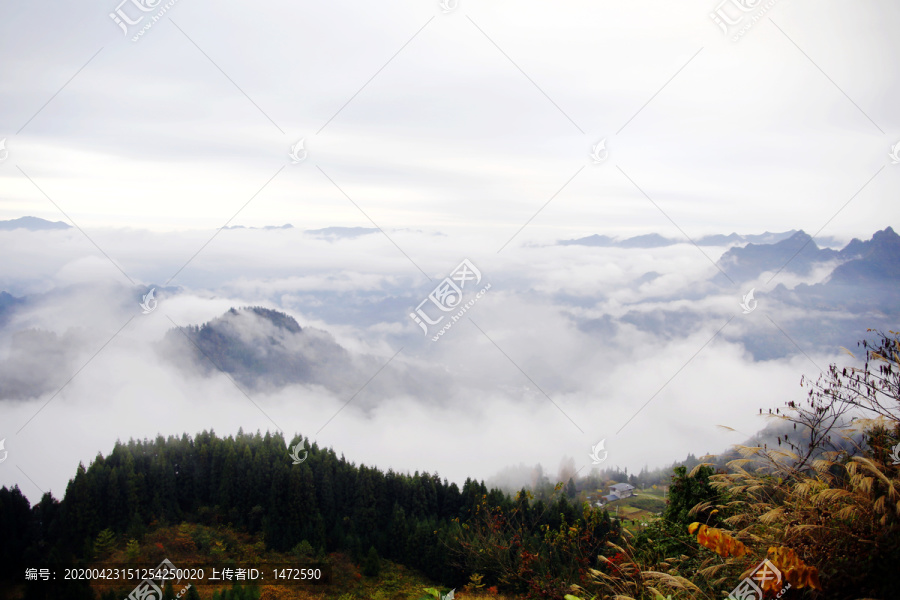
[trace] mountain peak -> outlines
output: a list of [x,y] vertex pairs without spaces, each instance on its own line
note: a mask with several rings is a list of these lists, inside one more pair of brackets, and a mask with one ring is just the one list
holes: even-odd
[[792,242],[796,242],[801,241],[805,243],[814,239],[802,229],[801,229],[792,234],[788,239],[779,243]]
[[51,221],[36,217],[30,216],[25,216],[15,219],[0,221],[0,230],[7,230],[24,229],[32,231],[55,230],[72,228],[71,226],[61,221]]
[[801,274],[809,273],[815,263],[833,258],[837,253],[829,249],[820,249],[812,237],[803,230],[798,230],[785,239],[769,244],[750,243],[743,247],[733,247],[723,254],[719,263],[729,276],[741,280],[753,279],[762,273],[782,269]]
[[888,251],[895,246],[900,246],[900,236],[889,226],[883,230],[877,231],[870,240],[863,241],[858,238],[853,238],[840,252],[841,256],[850,259],[865,257],[876,251]]
[[872,236],[872,241],[886,242],[895,242],[900,240],[900,236],[892,229],[893,228],[889,226],[882,230],[877,232]]
[[293,317],[283,312],[258,306],[231,309],[201,326],[191,325],[170,330],[166,335],[166,341],[169,345],[167,356],[172,357],[184,368],[195,369],[207,374],[214,371],[211,365],[233,377],[236,381],[252,389],[273,389],[296,383],[318,384],[337,391],[344,391],[348,384],[346,376],[353,369],[348,352],[336,342],[330,333],[311,327],[302,328]]

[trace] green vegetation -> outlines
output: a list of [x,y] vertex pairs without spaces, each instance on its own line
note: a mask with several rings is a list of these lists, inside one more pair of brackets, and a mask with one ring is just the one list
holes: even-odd
[[115,544],[116,538],[115,534],[108,528],[103,530],[98,534],[93,546],[96,557],[102,559],[108,556],[112,550]]
[[[250,546],[255,552],[239,560],[255,560],[270,552],[317,559],[333,553],[346,553],[373,581],[380,578],[385,561],[404,565],[452,588],[464,588],[474,570],[484,574],[487,588],[503,585],[522,590],[532,586],[561,589],[564,584],[552,572],[575,573],[567,548],[578,546],[580,567],[596,564],[596,553],[610,528],[607,516],[571,504],[564,493],[532,505],[468,479],[461,489],[431,474],[399,474],[354,464],[299,437],[290,442],[309,447],[308,460],[293,466],[285,439],[279,435],[242,434],[223,439],[208,431],[196,436],[117,443],[109,457],[100,455],[87,467],[80,465],[61,502],[47,494],[32,508],[18,489],[0,488],[0,553],[9,560],[3,567],[6,581],[20,577],[25,565],[53,563],[81,567],[121,547],[119,559],[157,563],[180,552],[202,556],[217,564],[233,556],[234,548]],[[487,509],[528,518],[517,525],[515,546],[525,553],[515,558],[516,580],[504,585],[499,579],[500,571],[471,568],[480,560],[461,549],[466,543],[472,553],[477,549],[465,532],[478,530]],[[28,588],[49,597],[93,598],[88,586],[60,583]],[[167,540],[155,539],[152,534],[179,522]],[[576,544],[567,539],[569,528],[588,536]],[[253,538],[253,542],[237,540],[235,531]],[[554,548],[552,558],[544,559],[546,548]]]
[[[789,401],[769,417],[782,425],[776,446],[737,446],[734,459],[677,466],[669,473],[665,503],[661,484],[615,502],[618,519],[581,501],[586,489],[596,490],[610,481],[568,481],[535,493],[523,489],[513,497],[469,479],[460,489],[430,474],[403,475],[352,464],[313,443],[303,464],[292,465],[282,436],[265,434],[219,438],[213,433],[116,445],[111,454],[79,468],[60,502],[47,493],[33,508],[17,488],[0,488],[0,597],[32,598],[123,599],[129,591],[94,588],[84,583],[11,586],[25,565],[89,566],[103,560],[127,563],[196,562],[244,565],[320,561],[332,566],[333,582],[322,588],[272,586],[186,589],[182,598],[230,600],[281,600],[323,598],[382,600],[440,598],[453,589],[457,599],[631,598],[636,600],[721,599],[766,557],[781,570],[795,598],[893,598],[893,566],[900,563],[900,465],[895,457],[900,447],[900,333],[865,347],[867,360],[861,368],[831,366],[816,382],[809,382],[806,404]],[[779,593],[773,582],[765,588],[766,599]]]
[[665,511],[667,505],[665,501],[659,498],[638,496],[633,496],[624,500],[628,506],[654,515]]
[[[893,464],[893,448],[900,448],[900,334],[891,331],[893,338],[880,334],[876,344],[863,343],[867,358],[862,368],[832,366],[815,382],[803,381],[809,390],[806,405],[790,401],[770,415],[790,432],[777,437],[777,446],[737,446],[738,457],[715,469],[712,463],[674,471],[665,515],[622,545],[609,546],[603,568],[590,571],[591,583],[577,586],[574,598],[606,598],[616,595],[649,600],[664,597],[712,600],[724,597],[765,558],[771,561],[791,585],[789,597],[851,599],[896,597],[892,566],[900,563],[900,464]],[[782,587],[773,580],[764,586],[765,598],[776,598]]]
[[685,467],[675,467],[667,505],[662,517],[669,522],[687,525],[694,521],[701,520],[705,522],[710,516],[711,509],[707,508],[698,520],[694,507],[701,503],[717,504],[719,500],[719,494],[710,483],[710,476],[714,475],[714,471],[710,466],[700,465],[693,470],[690,476],[687,476]]
[[376,577],[379,575],[381,567],[381,560],[374,546],[370,546],[369,550],[364,561],[362,571],[363,575],[370,577]]

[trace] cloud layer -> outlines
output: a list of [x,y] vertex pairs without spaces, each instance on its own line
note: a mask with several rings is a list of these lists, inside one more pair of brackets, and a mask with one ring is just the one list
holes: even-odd
[[[459,263],[440,260],[432,244],[441,237],[406,231],[387,231],[429,273],[430,281],[382,233],[335,240],[293,229],[223,231],[166,287],[147,277],[177,270],[204,236],[199,233],[159,234],[141,231],[101,230],[87,232],[142,284],[133,288],[110,261],[82,245],[83,235],[75,229],[62,232],[0,232],[0,244],[16,244],[32,269],[21,274],[7,273],[4,286],[30,295],[7,311],[0,372],[4,377],[4,434],[14,461],[39,487],[60,493],[77,463],[109,449],[115,440],[213,428],[220,433],[259,429],[301,433],[358,461],[401,470],[435,470],[452,479],[487,478],[508,465],[543,463],[550,473],[564,456],[575,457],[576,469],[590,468],[589,447],[606,438],[610,464],[636,469],[723,449],[764,425],[748,422],[758,411],[791,399],[801,374],[814,375],[840,352],[837,338],[818,345],[799,324],[808,312],[760,293],[758,311],[740,314],[741,291],[711,283],[718,271],[692,244],[643,249],[531,246],[507,257],[494,251],[489,239],[470,238],[471,260],[491,287],[437,343],[423,333],[409,315]],[[263,361],[259,377],[217,359],[218,367],[178,338],[177,328],[217,320],[237,344],[231,348]],[[300,333],[243,310],[229,317],[229,308],[260,305],[287,313],[301,325]],[[156,309],[144,315],[139,305],[149,286],[155,286]],[[47,439],[71,449],[66,458],[50,459]],[[859,324],[880,325],[864,316],[850,320],[850,335],[862,335]],[[3,483],[21,482],[18,470],[2,469]],[[467,282],[462,301],[473,299],[472,282]],[[426,314],[435,319],[441,311],[429,303]],[[742,433],[724,433],[717,424],[730,425]],[[816,319],[842,318],[824,309]],[[716,260],[726,248],[706,248]]]

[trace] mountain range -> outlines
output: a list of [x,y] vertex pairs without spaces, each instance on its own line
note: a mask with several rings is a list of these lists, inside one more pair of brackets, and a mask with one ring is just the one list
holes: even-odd
[[[799,248],[806,245],[810,237],[801,230],[791,230],[783,232],[765,232],[761,234],[740,234],[736,233],[707,235],[692,241],[699,246],[729,246],[734,247],[775,246],[783,242],[790,243],[771,250],[768,255],[775,257],[783,256],[785,248]],[[690,242],[690,240],[664,237],[656,232],[621,239],[606,235],[595,234],[581,238],[557,241],[557,245],[569,246],[612,247],[631,249],[646,249],[663,247]],[[31,216],[24,216],[16,219],[0,220],[0,232],[20,229],[39,231],[69,229],[70,225],[60,221],[51,221]],[[378,232],[378,227],[351,227],[333,226],[324,228],[304,230],[304,234],[331,240],[354,238]],[[809,260],[818,261],[827,260],[829,248],[841,245],[834,237],[817,237],[819,245],[807,250],[800,260],[799,265],[806,266]],[[278,230],[295,229],[290,223],[281,225],[253,226],[234,225],[221,228],[228,230]],[[867,244],[855,238],[842,252],[841,257],[850,256],[862,250],[856,246]],[[742,257],[748,260],[763,260],[760,255],[752,258]]]
[[[741,247],[732,247],[724,253],[716,264],[735,282],[752,280],[767,272],[777,272],[781,270],[803,275],[809,274],[814,267],[833,262],[835,265],[827,282],[847,284],[880,284],[900,281],[900,236],[890,227],[875,233],[870,240],[863,241],[855,238],[840,250],[819,247],[813,238],[801,230],[782,240],[772,244],[759,244],[751,243]],[[718,279],[722,283],[725,275],[719,274]]]
[[[652,233],[621,239],[605,235],[596,234],[581,238],[558,241],[557,245],[574,245],[598,247],[640,248],[656,248],[685,243],[690,243],[690,240],[668,238],[656,233]],[[800,232],[796,230],[790,230],[785,232],[775,233],[767,231],[761,234],[744,234],[732,233],[727,235],[719,234],[704,236],[693,241],[699,246],[732,246],[746,244],[774,244],[790,238]],[[819,240],[826,245],[838,245],[837,241],[829,236]]]
[[[55,222],[32,216],[25,216],[9,220],[0,220],[0,231],[9,231],[19,229],[34,231],[40,231],[64,229],[71,229],[70,225],[60,221]],[[306,234],[331,240],[346,238],[353,238],[378,232],[379,228],[371,227],[345,227],[335,226],[316,229],[310,229],[303,231]],[[236,225],[222,227],[223,230],[283,230],[294,229],[293,224],[288,223],[281,225],[252,226]]]
[[[675,288],[656,282],[670,275],[650,271],[616,288],[628,298],[617,315],[605,307],[603,296],[562,298],[561,308],[580,307],[571,317],[579,329],[591,335],[612,338],[631,327],[662,341],[684,338],[702,327],[711,318],[706,297],[735,295],[730,309],[740,314],[739,298],[753,287],[763,313],[776,319],[780,326],[752,327],[749,316],[745,326],[728,327],[721,336],[743,345],[756,361],[794,355],[798,348],[852,346],[869,327],[889,328],[900,316],[900,236],[889,226],[866,240],[853,239],[841,249],[823,248],[804,231],[739,236],[746,244],[733,246],[723,253],[717,264],[732,280],[719,273],[707,280]],[[208,375],[222,370],[247,390],[284,387],[293,384],[318,385],[335,392],[351,392],[384,364],[375,357],[345,349],[328,331],[299,325],[293,317],[273,309],[235,307],[205,323],[172,329],[158,342],[160,354],[183,370]],[[34,320],[28,315],[88,304],[98,313],[134,314],[149,287],[105,286],[85,282],[18,297],[0,290],[0,323],[5,341],[0,367],[0,399],[20,399],[38,396],[66,382],[58,379],[76,368],[87,349],[98,343],[74,323],[55,328]],[[383,295],[319,290],[304,307],[306,316],[322,322],[364,327],[374,323],[391,323],[403,332],[409,306],[421,301],[416,292],[401,287]],[[369,386],[369,390],[398,388],[423,390],[422,397],[442,384],[438,377],[393,365]],[[649,247],[666,239],[654,234],[618,241],[600,235],[582,239],[624,248]],[[32,217],[3,222],[0,229],[10,229],[12,223],[39,231],[68,227]],[[372,228],[328,228],[304,233],[343,237],[372,233]],[[806,283],[776,279],[772,287],[764,284],[762,276],[782,272],[806,275]],[[180,288],[154,288],[161,304],[186,292]],[[585,319],[584,309],[598,311]],[[722,241],[713,235],[701,241]]]

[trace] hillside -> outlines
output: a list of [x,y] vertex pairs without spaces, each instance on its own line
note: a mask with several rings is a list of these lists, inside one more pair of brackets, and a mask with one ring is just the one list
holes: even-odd
[[[83,568],[138,563],[242,567],[286,562],[331,569],[330,588],[294,589],[223,590],[202,580],[183,590],[185,599],[254,600],[317,598],[421,600],[458,589],[459,599],[503,595],[530,600],[561,600],[572,590],[581,598],[614,596],[658,600],[662,589],[675,600],[721,598],[766,557],[803,598],[894,598],[890,567],[900,556],[900,419],[897,415],[900,332],[865,342],[867,364],[852,371],[833,364],[825,379],[804,382],[806,403],[790,400],[768,412],[776,426],[763,439],[719,457],[690,458],[694,467],[674,466],[666,486],[645,485],[656,476],[645,468],[637,475],[596,469],[578,479],[573,467],[568,481],[551,485],[537,472],[537,491],[523,489],[512,496],[468,478],[461,487],[428,473],[403,474],[355,464],[299,436],[287,443],[281,434],[243,434],[221,439],[212,432],[116,444],[110,453],[78,468],[60,501],[47,494],[33,507],[18,488],[0,488],[0,594],[24,600],[55,598],[112,600],[126,590],[103,590],[84,581],[25,582],[25,568]],[[596,500],[612,488],[625,494],[599,508]],[[642,485],[612,487],[603,474]],[[851,421],[847,407],[876,418]],[[859,392],[875,386],[884,391],[879,396]]]
[[337,343],[329,333],[315,328],[301,328],[295,319],[281,312],[260,307],[251,307],[232,310],[200,326],[190,326],[173,329],[167,333],[160,349],[163,356],[196,372],[208,374],[218,369],[233,376],[239,383],[252,389],[279,387],[293,383],[305,383],[321,385],[334,390],[342,390],[348,373],[355,369],[347,351]]
[[[515,502],[498,490],[488,490],[483,483],[467,480],[462,488],[429,473],[402,474],[354,464],[298,436],[290,445],[303,447],[299,464],[294,460],[282,435],[268,433],[220,438],[210,431],[195,435],[117,444],[108,456],[99,455],[88,467],[80,467],[59,502],[47,494],[33,509],[18,489],[0,489],[0,580],[14,578],[26,565],[47,562],[84,566],[96,559],[99,551],[128,544],[136,545],[134,556],[144,562],[175,556],[180,547],[214,551],[218,535],[224,549],[250,545],[256,555],[305,552],[315,557],[344,552],[358,564],[372,555],[399,563],[449,587],[463,587],[473,571],[456,540],[486,505],[512,510],[516,505],[529,522],[522,532],[540,546],[542,527],[554,531],[587,518],[562,493],[549,502]],[[597,552],[612,531],[608,518],[604,521],[597,515],[590,517],[594,533],[583,541]],[[182,531],[169,541],[158,540],[158,529],[169,523],[182,523]],[[244,537],[228,540],[223,537],[232,528]]]
[[[199,598],[222,598],[226,600],[305,600],[345,597],[422,598],[425,588],[441,586],[417,571],[380,557],[374,565],[368,564],[365,557],[355,559],[347,553],[337,552],[327,554],[314,552],[309,546],[299,545],[289,552],[282,553],[266,550],[261,534],[253,536],[226,525],[207,526],[184,522],[178,525],[159,526],[145,534],[141,544],[129,544],[123,541],[112,548],[98,553],[93,565],[136,563],[137,559],[155,565],[166,559],[178,567],[218,565],[235,568],[268,565],[291,565],[297,568],[316,568],[328,574],[328,582],[314,585],[273,583],[256,585],[238,582],[191,582]],[[127,586],[93,585],[94,593],[101,600],[125,598],[132,589]]]

